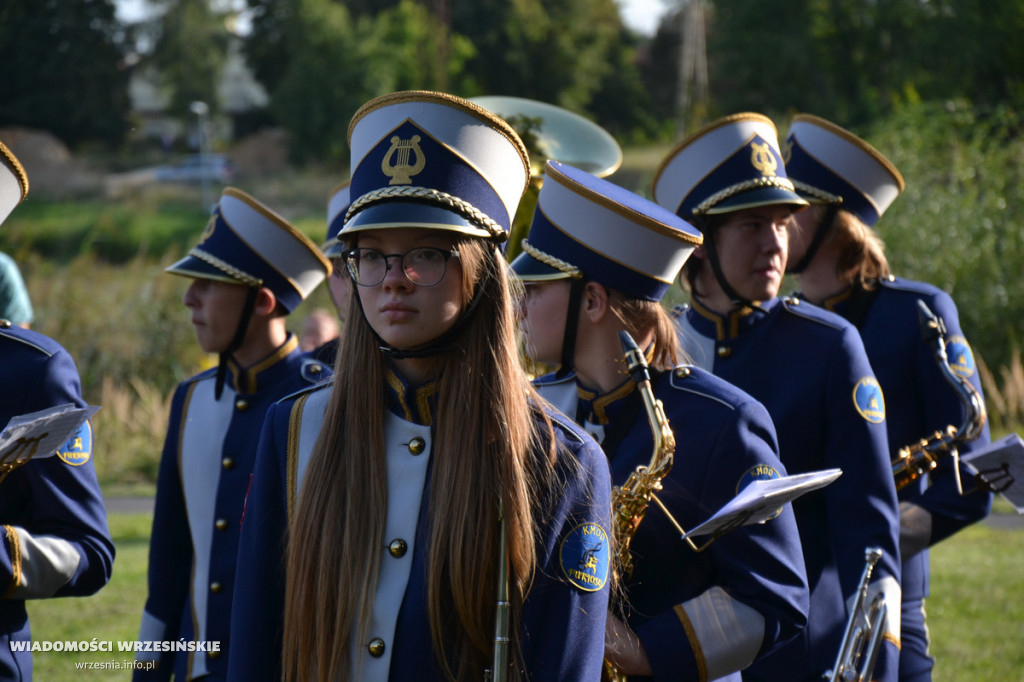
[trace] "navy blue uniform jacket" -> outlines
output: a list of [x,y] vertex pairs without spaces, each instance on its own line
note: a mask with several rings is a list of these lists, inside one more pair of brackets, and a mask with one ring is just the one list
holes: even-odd
[[172,673],[182,682],[206,674],[223,680],[227,672],[227,653],[230,648],[230,613],[241,519],[260,432],[266,411],[277,400],[310,384],[302,369],[308,357],[298,350],[297,338],[290,335],[288,341],[262,362],[244,369],[230,361],[224,390],[219,400],[214,399],[215,369],[208,370],[179,385],[172,399],[170,419],[159,471],[148,567],[148,593],[139,634],[140,641],[219,642],[219,651],[141,652],[136,660],[159,660],[156,670],[136,670],[134,680],[169,680]]
[[[522,651],[531,681],[597,681],[602,667],[608,595],[610,480],[605,457],[595,442],[562,415],[552,413],[560,455],[555,472],[562,484],[549,500],[538,501],[545,514],[538,541],[538,568],[524,605],[521,631],[511,635]],[[304,470],[304,457],[319,430],[330,387],[318,387],[282,401],[271,409],[262,437],[242,532],[232,626],[234,641],[228,679],[242,682],[280,680],[284,582],[283,560],[290,509]],[[427,403],[411,396],[401,401],[392,397],[386,431],[389,492],[386,532],[398,527],[409,547],[408,553],[390,554],[384,546],[371,635],[378,635],[383,653],[367,654],[365,643],[355,648],[365,664],[360,680],[429,681],[444,679],[432,652],[426,601],[426,533],[429,483],[429,455],[433,434],[419,409]],[[603,543],[584,538],[581,529],[597,532],[589,538],[604,535]],[[409,448],[409,433],[415,433],[423,448]],[[414,476],[408,468],[399,476],[392,467],[420,467]],[[385,594],[380,585],[387,583],[395,589]],[[586,544],[592,553],[580,553]]]
[[[110,580],[115,550],[109,536],[104,505],[93,465],[91,424],[87,423],[58,455],[28,462],[9,474],[0,485],[0,524],[4,525],[3,550],[0,554],[0,589],[4,590],[0,608],[0,680],[32,680],[31,653],[11,653],[10,641],[29,641],[30,631],[25,605],[25,599],[91,595]],[[58,343],[34,331],[13,327],[0,330],[0,429],[13,417],[69,403],[84,407],[77,370],[71,356]],[[21,580],[14,580],[16,569]]]
[[[757,662],[744,673],[744,680],[815,680],[834,663],[847,618],[846,605],[855,592],[865,565],[865,547],[880,547],[884,554],[875,569],[871,584],[885,588],[890,614],[899,613],[899,513],[886,438],[884,400],[856,329],[839,316],[795,299],[775,299],[761,304],[759,310],[744,309],[721,317],[695,303],[680,313],[680,340],[695,362],[746,391],[765,405],[777,429],[781,459],[790,474],[834,468],[844,471],[839,479],[823,489],[804,495],[793,503],[811,592],[807,627],[792,641]],[[895,680],[898,660],[898,627],[889,631],[874,674],[877,680]]]
[[[808,589],[795,518],[789,504],[767,523],[741,527],[717,539],[701,554],[691,550],[659,507],[652,502],[632,541],[633,573],[625,582],[628,622],[642,641],[657,680],[708,679],[707,669],[734,671],[744,666],[742,648],[748,657],[764,655],[795,635],[807,623]],[[670,372],[652,372],[653,393],[662,403],[677,443],[674,463],[657,496],[686,531],[708,519],[754,479],[783,476],[787,472],[778,457],[775,429],[764,407],[746,393],[697,367],[680,367]],[[613,485],[622,485],[638,466],[650,464],[654,437],[633,379],[602,397],[578,385],[573,375],[557,381],[550,375],[537,381],[541,395],[549,395],[554,384],[570,382],[578,390],[577,421],[596,432],[610,462]],[[749,622],[733,619],[732,599],[754,610],[763,618],[763,634],[754,627],[752,645],[738,642],[748,634]],[[730,598],[717,597],[720,607],[713,615],[693,609],[688,614],[682,605],[718,587]],[[699,545],[708,537],[694,538]]]
[[[921,300],[944,322],[947,330],[945,342],[948,360],[953,371],[969,383],[982,395],[982,387],[972,351],[960,327],[956,306],[949,295],[932,285],[892,277],[882,281],[859,327],[867,354],[886,399],[889,453],[894,457],[900,449],[951,425],[961,426],[966,411],[957,393],[943,375],[935,360],[930,346],[921,340],[917,301]],[[927,479],[922,478],[900,491],[898,499],[918,505],[932,514],[932,544],[985,517],[991,509],[992,493],[981,490],[962,496],[957,492],[952,459],[945,458]],[[902,571],[903,600],[922,599],[928,595],[929,563],[926,549],[904,561]],[[845,317],[850,314],[855,292],[851,289],[825,302],[823,306]],[[987,423],[978,438],[959,447],[961,456],[991,442]],[[962,486],[968,492],[975,488],[972,475],[961,465]]]

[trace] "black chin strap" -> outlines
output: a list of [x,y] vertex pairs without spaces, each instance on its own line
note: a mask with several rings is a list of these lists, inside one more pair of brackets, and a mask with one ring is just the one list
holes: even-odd
[[248,287],[247,296],[232,340],[228,347],[220,353],[215,383],[215,400],[219,400],[222,394],[226,376],[227,361],[235,351],[241,347],[253,312],[258,292],[258,287]]
[[809,265],[818,251],[828,233],[831,229],[838,211],[838,205],[830,202],[817,230],[800,261],[792,265],[787,268],[787,273],[794,274],[801,274]]
[[714,230],[707,229],[707,221],[706,217],[701,217],[696,226],[704,235],[704,244],[706,248],[707,256],[716,280],[723,291],[733,304],[740,307],[756,308],[755,304],[750,300],[743,297],[733,288],[724,275],[718,255],[714,235]]
[[578,322],[583,293],[586,283],[582,278],[571,279],[570,295],[567,310],[565,330],[563,339],[560,366],[555,376],[560,379],[568,375],[574,368],[574,359],[576,342],[578,330]]

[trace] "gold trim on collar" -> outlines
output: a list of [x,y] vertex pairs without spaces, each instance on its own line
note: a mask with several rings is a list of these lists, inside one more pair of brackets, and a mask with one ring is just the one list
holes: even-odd
[[606,413],[606,408],[610,405],[624,398],[629,395],[635,390],[636,384],[631,378],[608,393],[597,398],[592,403],[592,411],[596,419],[598,424],[607,425],[610,421]]
[[855,288],[851,285],[841,292],[824,300],[821,306],[827,310],[834,311],[837,305],[849,300],[852,296]]
[[395,372],[389,368],[385,368],[385,378],[388,384],[397,396],[398,402],[404,414],[405,421],[414,421],[411,410],[405,400],[404,389],[404,384]]
[[430,397],[436,394],[439,389],[437,381],[433,381],[428,384],[420,387],[415,390],[417,405],[419,412],[419,418],[424,422],[424,426],[433,426],[433,416],[429,401]]
[[293,334],[289,333],[287,340],[270,354],[250,367],[242,368],[232,359],[236,374],[235,389],[240,393],[255,393],[259,387],[257,378],[259,374],[280,362],[291,354],[298,346],[298,338]]

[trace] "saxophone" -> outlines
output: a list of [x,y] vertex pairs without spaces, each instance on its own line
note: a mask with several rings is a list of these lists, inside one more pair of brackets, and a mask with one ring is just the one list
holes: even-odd
[[900,449],[892,463],[894,477],[897,490],[901,490],[936,468],[940,459],[946,456],[953,456],[955,473],[960,491],[958,446],[977,438],[981,433],[987,418],[984,402],[978,391],[967,381],[958,375],[950,368],[945,348],[945,324],[927,306],[923,301],[918,300],[922,340],[931,347],[934,358],[947,382],[957,391],[965,410],[964,419],[960,426],[949,425],[944,431],[937,431],[929,437]]
[[674,461],[675,439],[664,412],[663,404],[654,397],[646,359],[628,332],[619,331],[620,339],[624,352],[627,369],[635,382],[642,398],[646,414],[653,433],[654,446],[650,463],[637,467],[622,486],[615,486],[612,491],[613,523],[613,532],[617,548],[617,565],[622,575],[629,576],[632,571],[632,560],[629,548],[632,537],[644,518],[651,500],[657,501],[655,494],[662,489],[661,481],[671,470]]
[[[637,467],[622,486],[615,486],[612,491],[613,535],[617,547],[616,565],[621,576],[629,576],[632,571],[632,559],[629,548],[632,537],[644,518],[648,507],[652,499],[668,515],[668,510],[660,503],[655,494],[662,489],[662,480],[672,469],[676,443],[661,401],[654,397],[646,359],[631,336],[625,331],[619,331],[627,368],[638,388],[653,435],[654,445],[650,463]],[[603,679],[613,682],[625,681],[626,677],[610,662],[606,659]],[[677,528],[679,526],[669,513],[669,518]]]

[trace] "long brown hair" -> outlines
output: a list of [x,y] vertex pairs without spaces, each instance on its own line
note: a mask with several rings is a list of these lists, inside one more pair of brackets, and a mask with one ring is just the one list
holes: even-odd
[[[883,241],[872,228],[864,223],[851,212],[846,210],[839,210],[835,214],[831,228],[826,240],[835,246],[837,255],[836,274],[841,280],[857,284],[869,289],[874,287],[877,280],[888,277],[891,271],[885,254]],[[812,206],[810,210],[821,210],[822,207]]]
[[[517,631],[522,603],[537,565],[535,530],[540,512],[530,501],[542,500],[553,487],[554,442],[550,420],[535,418],[536,395],[526,379],[516,354],[516,326],[505,262],[494,249],[478,239],[464,238],[457,244],[462,260],[464,303],[479,286],[483,295],[456,341],[460,351],[437,356],[438,397],[427,514],[428,608],[434,654],[445,674],[452,680],[479,679],[492,654],[499,533],[498,500],[503,508],[507,531],[513,632]],[[353,292],[325,419],[307,468],[288,541],[283,650],[283,679],[298,682],[348,680],[351,674],[350,641],[365,641],[383,548],[388,492],[384,453],[385,361],[369,326],[358,309]]]

